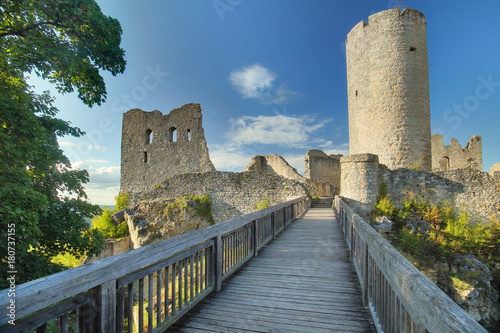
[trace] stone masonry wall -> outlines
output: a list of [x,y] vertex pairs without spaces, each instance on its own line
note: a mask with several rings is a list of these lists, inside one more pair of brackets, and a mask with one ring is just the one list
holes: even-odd
[[493,165],[490,170],[490,175],[494,180],[497,185],[498,190],[500,191],[500,163],[497,163]]
[[250,171],[240,173],[228,172],[189,173],[176,175],[165,180],[149,191],[135,194],[131,198],[131,206],[137,205],[141,200],[176,199],[182,196],[201,196],[208,194],[212,204],[212,211],[215,222],[219,223],[257,210],[257,206],[266,196],[269,206],[284,202],[294,197],[308,195],[308,192],[304,183],[260,171]]
[[289,164],[284,158],[275,154],[270,155],[257,155],[253,156],[250,162],[243,171],[263,171],[270,174],[283,176],[283,177],[294,180],[304,182],[305,178],[297,172],[297,170],[291,166]]
[[90,257],[87,258],[84,263],[87,264],[115,255],[129,251],[133,249],[133,245],[131,241],[131,237],[129,236],[118,240],[114,239],[108,239],[105,241],[104,248],[98,256]]
[[482,141],[480,135],[474,135],[469,141],[467,145],[463,148],[460,145],[457,139],[452,138],[449,146],[443,146],[443,136],[440,134],[436,134],[432,136],[432,171],[442,171],[468,168],[472,168],[481,171],[483,170],[482,157]]
[[170,176],[177,174],[191,172],[203,172],[216,171],[210,159],[202,125],[202,119],[201,108],[199,104],[188,104],[173,110],[168,115],[164,115],[159,111],[147,112],[137,109],[131,110],[123,114],[121,158],[121,191],[139,192],[155,186],[161,181]]
[[379,163],[377,155],[369,154],[357,154],[355,155],[344,156],[340,158],[341,166],[341,191],[340,195],[349,200],[349,203],[361,216],[366,218],[370,213],[373,207],[376,202],[379,189]]
[[340,186],[341,170],[340,159],[342,155],[328,155],[320,150],[309,150],[306,155],[305,160],[305,172],[306,178],[312,180],[319,187],[324,185],[321,184],[327,184],[334,187],[334,193],[329,193],[327,196],[335,195],[340,193]]
[[397,8],[370,15],[368,25],[363,21],[356,25],[347,35],[346,48],[349,120],[349,144],[350,154],[372,153],[378,155],[381,163],[387,165],[390,169],[407,168],[418,163],[423,170],[431,170],[431,142],[429,84],[426,29],[426,20],[422,13],[413,9],[404,9],[402,12]]

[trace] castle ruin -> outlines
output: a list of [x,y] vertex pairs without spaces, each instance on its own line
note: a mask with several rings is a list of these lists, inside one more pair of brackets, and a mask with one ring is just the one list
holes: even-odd
[[164,115],[159,111],[146,112],[139,109],[132,109],[123,114],[121,154],[121,191],[139,192],[153,187],[168,177],[178,174],[193,172],[203,172],[216,171],[211,161],[202,125],[202,110],[199,104],[186,104],[180,108],[174,109],[168,115]]
[[338,154],[327,155],[327,154],[320,150],[309,150],[306,155],[305,160],[305,174],[308,184],[318,188],[319,196],[324,197],[332,197],[335,195],[340,193],[340,180],[341,172],[340,159],[342,155]]
[[443,136],[440,134],[436,134],[432,136],[432,171],[440,171],[453,170],[467,168],[472,168],[481,171],[483,170],[482,157],[482,143],[480,135],[474,135],[469,141],[467,145],[463,148],[460,145],[457,139],[452,138],[449,146],[443,146]]
[[371,153],[379,156],[380,162],[392,169],[405,168],[418,164],[422,170],[431,170],[431,141],[429,87],[426,26],[426,20],[422,13],[413,9],[400,10],[396,8],[369,16],[369,24],[363,21],[356,25],[347,35],[346,46],[349,123],[349,154]]

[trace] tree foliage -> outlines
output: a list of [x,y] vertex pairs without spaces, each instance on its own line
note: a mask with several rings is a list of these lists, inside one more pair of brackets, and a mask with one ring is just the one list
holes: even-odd
[[121,28],[118,21],[102,14],[98,5],[92,0],[8,1],[0,0],[0,160],[0,251],[2,263],[0,288],[6,286],[7,265],[13,258],[8,256],[9,250],[15,249],[14,267],[17,272],[17,283],[28,281],[54,272],[62,268],[50,262],[50,258],[60,253],[69,253],[78,256],[97,253],[102,246],[103,238],[101,233],[94,229],[85,220],[99,213],[99,207],[89,204],[83,185],[89,181],[88,173],[84,170],[74,170],[58,144],[57,138],[68,135],[78,137],[84,134],[80,129],[56,117],[58,110],[53,105],[54,100],[48,92],[35,93],[34,87],[27,85],[27,74],[34,74],[51,81],[62,94],[77,90],[80,99],[88,106],[99,105],[106,99],[105,85],[99,71],[103,70],[115,75],[125,70],[124,51],[120,48]]
[[127,208],[128,203],[129,199],[128,196],[128,192],[120,192],[115,198],[115,205],[113,209],[109,209],[108,207],[104,207],[101,215],[94,217],[91,222],[93,227],[98,230],[103,234],[105,238],[119,238],[124,237],[129,235],[128,226],[126,221],[122,221],[122,222],[116,226],[112,219],[112,215],[117,212],[123,209]]

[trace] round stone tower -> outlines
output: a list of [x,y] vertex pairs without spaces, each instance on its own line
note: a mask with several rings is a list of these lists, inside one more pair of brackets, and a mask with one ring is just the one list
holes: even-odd
[[430,119],[429,84],[426,29],[426,20],[422,13],[413,9],[400,10],[396,8],[371,15],[367,24],[363,21],[356,25],[347,35],[346,46],[349,119],[349,144],[350,154],[370,153],[378,155],[380,163],[392,169],[418,166],[422,170],[431,170],[431,142]]

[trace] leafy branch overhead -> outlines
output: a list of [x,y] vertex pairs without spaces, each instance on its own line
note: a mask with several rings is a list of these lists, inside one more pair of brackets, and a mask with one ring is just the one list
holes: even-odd
[[98,70],[107,71],[114,75],[121,73],[125,70],[124,50],[120,48],[122,29],[117,20],[103,14],[94,0],[38,1],[23,0],[17,1],[1,0],[0,40],[2,56],[2,65],[19,72],[28,73],[33,72],[55,84],[60,93],[72,92],[77,88],[80,99],[87,105],[101,104],[106,99],[106,90],[104,81]]
[[[70,254],[79,257],[98,253],[102,247],[103,237],[102,232],[91,228],[87,220],[99,213],[99,207],[88,202],[84,186],[90,179],[86,170],[74,170],[58,144],[58,138],[68,135],[76,137],[84,135],[84,131],[57,117],[59,110],[53,105],[54,100],[48,92],[39,92],[27,84],[27,75],[33,73],[52,82],[62,94],[78,90],[78,97],[88,106],[99,105],[106,100],[106,88],[100,71],[107,71],[114,75],[124,72],[125,67],[124,50],[120,48],[122,30],[118,20],[104,15],[94,0],[7,1],[0,0],[0,143],[0,225],[0,239],[7,239],[7,226],[14,226],[15,236],[17,283],[28,281],[54,272],[63,268],[51,262],[51,258],[62,253]],[[7,242],[2,242],[0,248],[2,266],[7,263]],[[0,272],[0,288],[5,287],[7,270]]]

